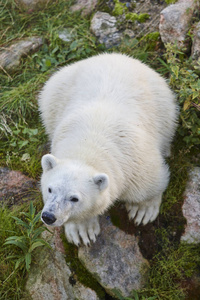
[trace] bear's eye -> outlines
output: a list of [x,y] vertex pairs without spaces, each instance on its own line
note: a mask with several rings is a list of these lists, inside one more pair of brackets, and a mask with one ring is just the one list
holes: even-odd
[[78,202],[80,200],[76,197],[72,197],[71,196],[70,201],[74,202]]
[[52,193],[52,189],[50,188],[48,188],[48,192],[51,193]]

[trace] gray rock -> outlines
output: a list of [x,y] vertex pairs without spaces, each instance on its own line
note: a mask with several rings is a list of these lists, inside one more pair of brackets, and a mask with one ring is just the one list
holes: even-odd
[[115,17],[103,12],[96,12],[91,21],[90,29],[92,32],[98,39],[100,43],[104,43],[107,49],[108,48],[119,44],[122,38],[122,35],[118,30],[116,26],[117,21]]
[[[62,242],[60,238],[60,228],[53,229],[53,236],[47,231],[43,233],[43,238],[51,244],[52,250],[46,248],[42,248],[36,259],[37,263],[31,267],[28,279],[26,285],[26,290],[30,300],[89,300],[87,299],[95,300],[99,300],[99,299],[95,292],[89,288],[85,287],[77,281],[72,285],[69,280],[72,274],[69,268],[66,263],[64,255],[64,248]],[[48,229],[52,231],[52,227]]]
[[79,258],[88,271],[92,274],[106,291],[112,296],[116,297],[116,290],[123,297],[131,296],[131,291],[140,289],[145,285],[147,273],[149,267],[148,262],[144,259],[139,250],[138,244],[135,236],[129,235],[112,225],[109,217],[101,217],[100,221],[101,225],[102,231],[96,242],[90,247],[80,247],[78,254]]
[[200,59],[200,23],[199,21],[196,25],[193,35],[194,36],[192,46],[192,58],[197,60]]
[[15,0],[18,5],[20,9],[23,9],[29,12],[30,12],[44,8],[50,1],[54,1],[52,0]]
[[43,44],[43,39],[39,37],[31,37],[19,41],[13,44],[5,50],[1,52],[0,53],[0,69],[9,72],[15,71],[20,64],[20,59],[24,56],[28,55],[29,53],[37,51]]
[[179,0],[178,2],[167,7],[163,10],[161,11],[159,28],[161,37],[163,43],[173,43],[177,42],[179,47],[183,47],[186,36],[187,33],[190,25],[194,10],[197,8],[198,4],[196,0]]
[[82,10],[82,15],[85,16],[93,12],[97,4],[98,0],[77,0],[75,4],[71,7],[71,11],[77,11]]
[[195,167],[190,173],[189,179],[184,196],[184,203],[182,208],[183,214],[187,221],[187,225],[186,226],[184,235],[181,238],[182,241],[185,241],[189,243],[200,243],[200,167]]

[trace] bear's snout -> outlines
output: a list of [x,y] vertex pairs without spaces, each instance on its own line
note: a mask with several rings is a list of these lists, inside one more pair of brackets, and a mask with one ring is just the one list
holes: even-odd
[[55,218],[54,214],[47,212],[43,212],[42,215],[42,220],[48,225],[52,225],[56,220],[56,216]]

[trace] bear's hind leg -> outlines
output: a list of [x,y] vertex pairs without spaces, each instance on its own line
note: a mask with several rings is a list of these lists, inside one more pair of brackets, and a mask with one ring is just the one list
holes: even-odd
[[94,217],[84,222],[68,222],[64,224],[66,238],[70,243],[74,243],[75,245],[80,246],[83,241],[83,245],[89,246],[92,240],[94,242],[96,241],[96,237],[100,232],[100,228],[99,224],[98,217]]
[[126,208],[128,212],[129,216],[129,219],[134,219],[135,224],[138,225],[142,223],[144,225],[145,225],[149,222],[150,222],[154,221],[159,213],[159,210],[162,198],[162,193],[151,199],[151,200],[140,203],[128,203],[126,204]]

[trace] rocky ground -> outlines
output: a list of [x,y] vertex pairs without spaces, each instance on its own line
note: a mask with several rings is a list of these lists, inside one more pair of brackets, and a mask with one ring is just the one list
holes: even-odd
[[[167,6],[164,1],[152,1],[148,0],[144,1],[127,1],[127,3],[122,2],[122,4],[126,4],[125,14],[116,13],[113,15],[103,11],[96,11],[95,8],[97,5],[97,0],[93,0],[89,1],[85,0],[78,0],[76,4],[71,7],[72,11],[78,10],[82,10],[82,14],[92,14],[90,29],[92,33],[96,36],[100,43],[104,43],[107,48],[120,44],[124,37],[135,38],[147,35],[150,33],[159,31],[162,39],[163,43],[176,42],[178,43],[180,48],[183,49],[186,47],[187,51],[191,51],[191,56],[197,60],[199,59],[200,51],[199,49],[200,45],[199,22],[192,26],[192,31],[194,35],[192,45],[188,45],[187,33],[191,25],[193,19],[197,13],[199,2],[195,0],[180,0],[175,4]],[[9,72],[16,70],[20,63],[20,58],[36,51],[42,46],[43,42],[42,37],[30,37],[19,41],[10,45],[0,52],[0,66],[2,71]],[[22,0],[17,0],[18,4],[29,13],[48,4],[49,0],[28,1]],[[134,22],[126,23],[126,28],[123,27],[123,22],[129,12],[129,7],[133,6],[134,14],[142,15],[147,13],[148,17],[145,21],[140,22],[136,20]],[[76,33],[70,28],[66,28],[65,30],[59,33],[60,38],[66,41],[70,41]],[[110,7],[114,6],[113,1],[107,2]]]
[[[155,225],[150,224],[144,227],[136,228],[134,224],[129,222],[123,205],[117,205],[110,214],[101,217],[100,223],[102,230],[96,242],[90,247],[80,247],[78,251],[78,256],[79,260],[105,291],[114,298],[118,296],[118,293],[124,297],[130,296],[133,290],[139,290],[143,288],[148,279],[148,271],[149,267],[148,258],[152,258],[155,253],[155,249],[158,245],[155,239]],[[60,236],[62,229],[54,229],[53,235],[47,232],[43,233],[43,237],[49,242],[53,250],[43,249],[37,256],[37,264],[32,268],[28,278],[26,288],[30,298],[34,300],[42,299],[46,300],[65,299],[76,300],[74,299],[87,300],[104,299],[105,295],[100,298],[91,288],[87,288],[74,278],[73,272],[67,264],[65,260],[66,252]],[[187,243],[200,243],[200,172],[200,168],[197,167],[191,170],[188,183],[184,195],[183,214],[186,219],[186,223],[181,240]],[[16,204],[20,194],[20,201],[30,201],[30,193],[33,200],[34,196],[33,191],[36,185],[35,181],[25,176],[18,171],[12,171],[4,168],[0,170],[0,200],[8,203],[8,205]],[[118,217],[121,223],[119,225],[120,229],[111,223],[113,215]],[[194,288],[198,289],[198,281]]]
[[[66,264],[66,256],[70,256],[60,237],[61,229],[55,229],[52,235],[45,231],[44,237],[52,246],[52,250],[43,249],[37,256],[37,264],[31,269],[26,285],[27,297],[34,300],[43,299],[53,300],[58,299],[81,300],[92,299],[125,299],[125,297],[133,297],[133,291],[144,289],[148,279],[148,274],[150,266],[149,262],[159,248],[159,244],[155,237],[155,232],[158,227],[158,220],[153,224],[137,228],[131,223],[127,221],[127,216],[123,206],[120,202],[111,211],[101,218],[101,225],[102,231],[95,244],[90,247],[81,247],[76,251],[79,262],[87,269],[89,276],[94,277],[98,288],[94,289],[86,286],[80,282],[69,262]],[[134,1],[117,1],[119,6],[117,11],[114,1],[108,1],[103,6],[102,1],[92,0],[79,0],[71,7],[72,11],[81,10],[84,16],[90,16],[90,29],[100,44],[104,44],[107,49],[120,44],[125,37],[131,39],[147,35],[159,31],[163,44],[170,42],[178,44],[179,49],[191,54],[191,56],[197,63],[200,59],[200,21],[193,23],[198,17],[199,1],[191,0],[180,0],[172,5],[167,5],[165,1],[152,1],[148,0]],[[189,178],[184,195],[184,203],[182,207],[182,213],[185,218],[183,229],[175,233],[177,239],[184,243],[200,243],[200,168],[196,165],[189,173]],[[16,171],[0,168],[0,202],[6,202],[8,206],[15,205],[19,202],[25,202],[35,197],[34,191],[39,194],[38,182]],[[22,58],[37,52],[44,43],[43,36],[30,36],[4,46],[0,53],[0,71],[11,77],[19,66]],[[28,14],[47,7],[50,0],[35,0],[31,1],[17,0],[17,5]],[[59,33],[60,39],[68,42],[74,38],[76,31],[67,27]],[[193,288],[196,292],[195,296],[191,296],[188,300],[199,299],[199,277],[197,276],[192,279]],[[190,27],[193,34],[192,44],[188,40],[188,31]],[[141,13],[144,20],[138,19]]]

